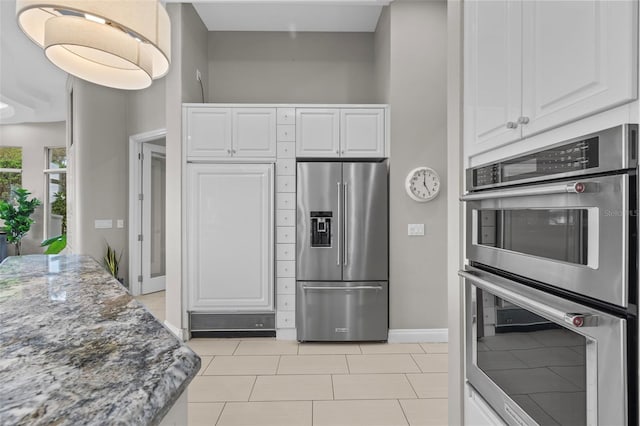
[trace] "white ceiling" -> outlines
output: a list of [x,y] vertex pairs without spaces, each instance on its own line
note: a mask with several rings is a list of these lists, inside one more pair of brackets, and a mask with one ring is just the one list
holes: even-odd
[[[210,31],[277,31],[300,32],[307,31],[330,32],[374,32],[382,7],[394,0],[183,0],[166,0],[166,3],[192,3],[205,24]],[[66,99],[65,90],[67,75],[49,62],[46,58],[43,51],[28,39],[17,26],[15,15],[15,2],[11,0],[0,0],[0,101],[10,107],[0,109],[0,124],[61,121],[66,118]]]
[[265,2],[258,4],[243,1],[231,2],[209,2],[193,4],[196,10],[207,27],[211,31],[263,31],[314,32],[374,32],[382,9],[381,2],[372,1],[318,2]]
[[0,0],[0,102],[10,106],[6,108],[0,109],[0,124],[28,122],[47,122],[64,120],[66,115],[65,90],[67,74],[50,63],[44,56],[44,52],[24,35],[17,25],[15,15],[15,1]]

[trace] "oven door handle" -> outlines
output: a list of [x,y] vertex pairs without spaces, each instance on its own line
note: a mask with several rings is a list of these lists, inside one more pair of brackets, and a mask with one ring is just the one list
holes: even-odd
[[507,189],[480,193],[468,194],[463,195],[460,200],[465,202],[483,200],[505,198],[544,195],[564,194],[568,193],[577,194],[587,192],[587,185],[590,193],[597,192],[597,183],[589,183],[589,185],[582,182],[566,183],[527,188]]
[[458,275],[467,280],[471,281],[475,286],[488,291],[494,295],[512,302],[558,323],[564,323],[576,328],[598,325],[597,316],[584,313],[580,313],[564,312],[537,301],[522,296],[515,292],[478,277],[466,271],[460,270]]

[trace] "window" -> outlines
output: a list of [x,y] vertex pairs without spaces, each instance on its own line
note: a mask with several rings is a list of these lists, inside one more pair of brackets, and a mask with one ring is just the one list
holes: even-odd
[[67,228],[66,222],[67,218],[66,209],[66,190],[67,186],[66,173],[67,160],[66,155],[66,148],[57,147],[55,148],[46,148],[45,161],[46,161],[44,173],[45,177],[45,197],[44,209],[45,213],[44,228],[44,239],[52,238],[59,235],[66,234]]
[[18,147],[0,147],[0,200],[9,200],[11,193],[11,189],[20,187],[22,182],[22,148]]

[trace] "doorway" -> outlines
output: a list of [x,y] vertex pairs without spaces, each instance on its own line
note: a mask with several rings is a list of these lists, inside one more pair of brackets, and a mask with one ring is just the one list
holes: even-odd
[[165,290],[166,260],[166,232],[165,211],[166,189],[166,170],[165,143],[166,131],[160,130],[152,132],[130,136],[130,169],[129,240],[130,288],[133,295],[147,294]]

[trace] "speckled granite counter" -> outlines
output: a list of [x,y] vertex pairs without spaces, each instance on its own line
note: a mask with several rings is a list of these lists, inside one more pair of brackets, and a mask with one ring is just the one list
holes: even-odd
[[65,425],[98,424],[146,425],[159,423],[200,369],[200,358],[163,326],[93,259],[85,256],[34,256],[8,257],[0,266],[0,425],[46,424]]

